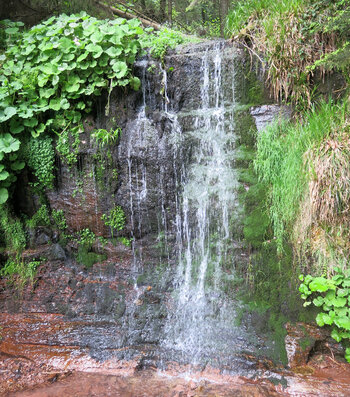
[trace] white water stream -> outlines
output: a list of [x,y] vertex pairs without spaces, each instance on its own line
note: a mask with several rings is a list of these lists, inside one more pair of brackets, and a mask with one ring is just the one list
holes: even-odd
[[[190,112],[193,122],[192,128],[184,133],[175,122],[173,131],[175,141],[189,140],[192,144],[192,159],[186,170],[180,169],[182,184],[178,200],[176,217],[178,246],[179,252],[177,278],[177,288],[173,298],[173,307],[166,326],[166,338],[163,345],[191,358],[193,364],[202,362],[204,357],[214,352],[218,354],[225,349],[225,337],[232,338],[231,345],[240,342],[239,329],[234,326],[235,315],[234,304],[227,302],[220,289],[223,275],[227,270],[232,274],[234,267],[232,251],[232,220],[238,206],[237,193],[237,176],[232,165],[235,157],[235,130],[234,115],[236,103],[234,83],[228,96],[223,84],[223,68],[221,43],[217,43],[214,49],[205,51],[202,56],[200,72],[201,88],[200,106]],[[187,116],[180,113],[177,118]],[[234,82],[234,70],[231,78]]]
[[[160,299],[165,300],[168,314],[166,319],[162,319],[162,334],[159,347],[165,351],[164,360],[200,364],[215,360],[230,362],[232,357],[247,347],[247,329],[236,324],[236,311],[240,304],[230,289],[235,275],[235,256],[233,238],[239,205],[237,196],[238,182],[234,162],[236,151],[235,115],[237,111],[234,62],[227,58],[234,53],[233,49],[225,53],[225,42],[218,42],[194,54],[189,71],[196,84],[193,91],[180,90],[186,102],[180,104],[179,99],[174,97],[177,86],[164,68],[154,69],[162,82],[160,93],[151,91],[146,71],[149,67],[146,61],[140,61],[143,94],[136,120],[129,127],[134,133],[127,136],[127,187],[129,196],[132,236],[138,238],[148,237],[148,228],[154,232],[154,222],[158,223],[158,237],[153,237],[159,247],[159,266],[171,273],[176,261],[172,294],[167,293]],[[139,288],[136,279],[143,271],[143,262],[148,260],[147,239],[143,255],[142,241],[134,250],[135,302],[139,299]],[[157,155],[156,173],[147,154]],[[164,98],[162,106],[154,107],[159,94]],[[129,317],[137,321],[133,311]],[[146,208],[157,213],[147,213]],[[168,163],[172,156],[173,164]]]

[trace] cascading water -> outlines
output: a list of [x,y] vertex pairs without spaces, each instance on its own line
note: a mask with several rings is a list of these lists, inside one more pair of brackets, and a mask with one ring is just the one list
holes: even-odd
[[[175,142],[192,141],[192,153],[190,164],[177,170],[181,174],[179,195],[176,208],[177,239],[179,251],[179,263],[176,279],[177,287],[173,295],[173,304],[165,330],[165,339],[163,346],[174,351],[177,355],[194,364],[199,364],[209,360],[217,360],[220,355],[229,355],[241,350],[246,330],[235,326],[235,308],[239,303],[228,299],[222,289],[225,277],[234,277],[234,256],[232,252],[232,223],[238,205],[237,192],[238,185],[236,172],[233,167],[235,155],[235,133],[234,114],[236,106],[234,83],[228,91],[223,85],[222,43],[217,43],[213,49],[205,51],[202,57],[200,72],[201,77],[200,100],[199,108],[189,111],[193,121],[191,127],[184,132],[173,119],[173,132]],[[176,121],[190,114],[181,111],[176,117]],[[177,144],[177,156],[181,156],[181,144]],[[234,82],[234,69],[231,77]]]
[[237,149],[236,113],[239,105],[235,83],[235,49],[223,41],[202,45],[191,53],[167,61],[176,63],[172,69],[184,72],[182,85],[175,80],[178,75],[146,59],[139,61],[136,66],[142,81],[142,95],[139,100],[135,118],[128,122],[119,147],[119,158],[123,165],[122,182],[119,194],[126,197],[125,205],[129,212],[134,258],[132,281],[134,287],[129,299],[133,304],[127,306],[123,326],[128,333],[127,344],[137,351],[138,347],[152,342],[152,363],[163,368],[171,361],[197,365],[209,364],[218,367],[237,368],[237,354],[243,351],[253,352],[259,339],[242,325],[237,326],[236,312],[242,307],[233,290],[237,253],[234,248],[240,243],[234,240],[240,210],[237,195],[239,185],[235,161]]

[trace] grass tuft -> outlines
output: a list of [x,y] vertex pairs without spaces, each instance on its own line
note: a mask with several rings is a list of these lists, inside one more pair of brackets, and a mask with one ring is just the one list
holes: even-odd
[[337,31],[338,25],[332,25],[330,21],[338,20],[335,18],[346,6],[342,0],[331,2],[324,0],[317,1],[307,0],[240,0],[235,3],[227,18],[226,34],[241,42],[255,56],[259,57],[263,64],[267,63],[267,81],[270,85],[272,95],[275,99],[297,104],[301,110],[310,108],[315,96],[315,91],[313,85],[315,67],[323,78],[327,65],[319,60],[334,52],[343,45],[346,38]]
[[[279,251],[282,251],[283,244],[291,235],[296,254],[305,259],[311,254],[317,262],[326,256],[331,257],[336,252],[341,253],[341,258],[350,253],[350,246],[346,238],[350,217],[350,135],[349,120],[347,115],[349,104],[345,102],[338,104],[324,102],[318,108],[314,108],[306,114],[300,123],[284,122],[277,122],[264,130],[258,137],[255,167],[261,180],[268,186],[268,195],[269,213]],[[341,260],[338,254],[337,260]]]

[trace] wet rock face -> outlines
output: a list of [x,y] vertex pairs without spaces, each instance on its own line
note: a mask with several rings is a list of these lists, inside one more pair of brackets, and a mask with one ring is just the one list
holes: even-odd
[[289,367],[293,369],[308,364],[312,356],[325,351],[328,355],[330,351],[339,358],[343,358],[344,354],[344,350],[341,344],[337,343],[331,338],[329,329],[324,328],[320,328],[315,325],[303,323],[299,322],[294,325],[290,323],[286,323],[287,336],[285,337],[285,341]]
[[292,108],[287,106],[275,105],[263,105],[252,108],[250,112],[255,120],[257,130],[260,131],[266,127],[269,124],[280,118],[287,120],[291,118],[292,112]]
[[[140,366],[153,365],[162,353],[158,348],[168,311],[167,304],[171,304],[177,255],[176,248],[176,214],[181,186],[187,177],[185,168],[196,160],[194,147],[201,138],[194,134],[197,113],[202,111],[201,95],[203,59],[207,58],[212,82],[208,85],[208,106],[216,108],[214,97],[215,73],[222,73],[221,94],[226,106],[231,108],[235,90],[241,94],[233,84],[233,73],[240,56],[232,45],[222,42],[201,44],[187,47],[167,57],[164,68],[158,62],[145,58],[135,63],[135,72],[143,84],[139,92],[113,91],[110,98],[109,117],[105,114],[106,100],[101,100],[97,105],[96,114],[84,121],[85,133],[80,135],[80,145],[77,163],[69,168],[60,157],[56,159],[57,170],[56,187],[47,194],[51,209],[63,210],[68,224],[68,233],[88,228],[98,236],[111,237],[111,231],[101,219],[103,214],[109,214],[112,209],[120,205],[126,216],[125,228],[116,235],[134,239],[131,247],[109,244],[103,249],[109,258],[88,268],[76,263],[79,248],[73,240],[66,245],[51,235],[52,246],[46,246],[49,241],[41,236],[45,257],[52,260],[40,266],[39,279],[32,290],[27,290],[17,300],[11,297],[11,291],[3,291],[0,307],[4,312],[43,313],[57,313],[75,323],[71,344],[88,347],[89,354],[100,361],[115,355],[122,359],[131,359],[140,353],[141,347],[148,351]],[[111,145],[100,148],[92,139],[88,132],[99,127],[108,130],[121,127],[119,138]],[[84,323],[83,332],[79,331],[79,320]],[[50,340],[60,337],[59,331]],[[94,245],[95,253],[101,253]],[[235,146],[233,138],[229,145]],[[227,124],[233,120],[227,117]]]
[[[187,47],[167,57],[164,69],[157,60],[146,58],[135,63],[135,73],[142,81],[142,90],[135,92],[117,89],[111,93],[107,117],[105,113],[107,101],[102,99],[97,105],[97,112],[94,118],[90,116],[84,123],[85,133],[80,136],[81,141],[77,163],[69,168],[61,158],[57,158],[57,169],[56,188],[48,193],[50,206],[54,209],[63,209],[70,231],[76,231],[88,228],[98,235],[108,237],[112,234],[101,219],[103,214],[107,214],[116,206],[122,206],[126,216],[126,224],[122,235],[142,238],[150,234],[157,236],[161,233],[172,234],[175,228],[174,222],[176,198],[180,177],[178,170],[191,161],[193,141],[189,140],[183,142],[180,155],[173,137],[174,124],[178,122],[184,132],[193,126],[194,118],[191,114],[191,110],[199,108],[201,99],[201,77],[199,72],[205,51],[210,51],[214,43],[204,43]],[[96,128],[115,129],[120,127],[122,131],[118,140],[111,145],[99,149],[89,136],[89,132]],[[222,72],[230,73],[226,66],[235,62],[233,55],[237,50],[227,43],[222,45],[225,49],[222,62],[226,64]],[[232,91],[232,82],[223,85],[223,90]],[[178,120],[171,116],[178,112],[183,113]]]

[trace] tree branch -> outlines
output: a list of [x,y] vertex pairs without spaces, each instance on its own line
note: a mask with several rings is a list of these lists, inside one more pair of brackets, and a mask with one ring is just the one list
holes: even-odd
[[[152,27],[156,30],[160,30],[161,29],[161,25],[152,20],[148,20],[143,16],[138,15],[138,16],[135,15],[125,11],[122,11],[112,6],[109,6],[104,4],[97,0],[94,2],[107,10],[111,11],[114,14],[127,19],[131,19],[138,18],[141,22],[143,25],[147,26]],[[120,4],[124,6],[124,5],[125,4],[121,3]]]

